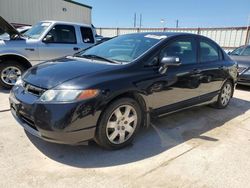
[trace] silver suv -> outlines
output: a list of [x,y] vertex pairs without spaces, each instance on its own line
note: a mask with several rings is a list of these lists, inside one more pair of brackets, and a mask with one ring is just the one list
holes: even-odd
[[[23,34],[21,34],[0,16],[0,86],[7,88],[11,88],[15,83],[17,79],[25,70],[38,63],[52,59],[64,56],[71,55],[79,51],[90,47],[96,43],[95,35],[96,35],[94,28],[88,25],[73,23],[58,21],[42,21],[33,26],[33,27]],[[1,34],[4,38],[1,39]],[[8,33],[8,40],[6,37]]]

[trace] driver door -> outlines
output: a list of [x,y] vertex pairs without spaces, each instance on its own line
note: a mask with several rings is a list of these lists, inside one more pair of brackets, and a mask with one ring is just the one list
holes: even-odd
[[78,48],[77,43],[77,41],[75,27],[70,25],[55,25],[48,33],[45,37],[46,38],[50,40],[45,41],[44,39],[43,41],[39,47],[39,56],[41,61],[44,61],[57,58],[63,56],[72,55],[77,52],[80,48]]
[[146,68],[148,72],[149,79],[143,84],[148,93],[146,97],[147,102],[150,108],[154,109],[154,113],[159,114],[165,113],[183,108],[199,103],[199,98],[200,94],[199,90],[200,84],[199,80],[200,76],[199,72],[197,68],[198,64],[197,59],[197,38],[191,36],[179,37],[173,41],[167,44],[167,45],[160,53],[159,59],[165,56],[174,57],[179,57],[181,61],[181,66],[169,66],[165,74],[160,74],[158,70],[160,68]]

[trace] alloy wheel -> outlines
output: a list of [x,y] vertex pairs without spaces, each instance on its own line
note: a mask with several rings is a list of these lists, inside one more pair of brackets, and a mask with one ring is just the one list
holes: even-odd
[[14,85],[18,77],[21,76],[21,70],[18,68],[13,66],[9,66],[2,70],[1,75],[1,79],[5,84],[10,85]]
[[125,142],[132,136],[136,129],[138,118],[136,111],[134,107],[130,105],[122,105],[115,109],[110,116],[107,123],[106,130],[106,134],[109,141],[114,144],[121,144]]
[[221,104],[224,106],[226,106],[229,102],[232,95],[232,88],[230,83],[228,83],[223,87],[221,95]]

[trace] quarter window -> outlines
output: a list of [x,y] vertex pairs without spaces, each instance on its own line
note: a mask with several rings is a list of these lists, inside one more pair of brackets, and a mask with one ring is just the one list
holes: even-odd
[[201,40],[200,43],[200,61],[201,63],[208,62],[218,61],[222,58],[219,57],[221,56],[219,50],[219,49],[216,44],[213,43],[209,41],[203,40]]
[[182,38],[184,39],[179,39],[171,43],[165,48],[161,54],[161,57],[166,56],[170,56],[179,57],[181,61],[182,64],[191,64],[196,63],[197,56],[196,43],[195,39],[191,38]]
[[75,30],[74,26],[64,25],[55,25],[57,26],[53,27],[47,35],[51,35],[52,37],[52,43],[60,43],[73,44],[77,43],[76,38]]
[[84,43],[94,43],[94,39],[92,29],[87,27],[82,27],[80,28],[81,32],[82,40]]

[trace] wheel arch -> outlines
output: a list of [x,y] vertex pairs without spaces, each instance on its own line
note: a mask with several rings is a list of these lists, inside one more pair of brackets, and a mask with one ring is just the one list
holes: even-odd
[[28,59],[21,55],[13,54],[4,54],[6,55],[1,55],[0,58],[0,63],[3,63],[8,60],[12,60],[16,61],[22,65],[27,69],[33,66],[31,64],[28,60]]
[[102,111],[100,115],[98,121],[98,125],[100,120],[102,116],[102,115],[109,105],[115,101],[122,98],[130,98],[136,101],[139,105],[142,111],[142,127],[147,127],[149,119],[147,117],[146,119],[148,112],[148,108],[146,102],[142,96],[136,91],[125,91],[127,92],[120,93],[111,98],[105,105],[106,106]]

